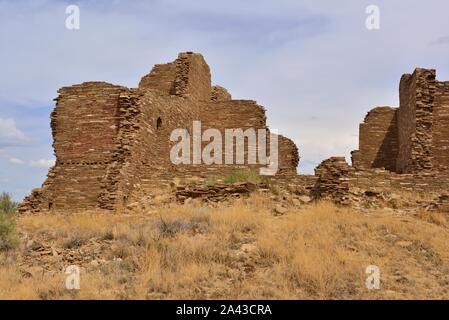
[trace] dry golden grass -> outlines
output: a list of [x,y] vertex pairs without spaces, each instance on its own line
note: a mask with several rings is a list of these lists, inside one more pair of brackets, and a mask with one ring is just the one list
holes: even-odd
[[[249,199],[236,201],[233,205],[216,208],[203,207],[199,204],[175,205],[154,212],[129,215],[116,215],[93,211],[70,215],[52,214],[19,217],[18,226],[25,243],[25,235],[62,250],[58,260],[33,258],[24,246],[12,252],[0,255],[0,299],[197,299],[201,298],[242,299],[366,299],[449,298],[449,226],[447,215],[427,212],[404,216],[380,210],[366,214],[356,212],[349,208],[340,208],[325,202],[290,210],[284,216],[273,216],[272,209],[275,205],[267,196],[255,195]],[[72,263],[66,260],[67,254],[90,258],[81,262],[81,290],[70,291],[64,288],[65,279],[64,268]],[[381,272],[381,290],[368,290],[365,286],[365,270],[368,265],[377,265]],[[20,270],[24,267],[44,266],[44,273],[25,276]],[[99,260],[98,264],[92,265],[91,260]]]

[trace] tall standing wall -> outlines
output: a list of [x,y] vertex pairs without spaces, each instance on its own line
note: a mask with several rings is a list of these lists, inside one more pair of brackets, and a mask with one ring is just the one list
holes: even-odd
[[401,78],[400,87],[400,107],[398,113],[399,151],[397,163],[397,171],[400,173],[409,173],[427,171],[431,171],[433,166],[432,155],[432,132],[434,100],[436,89],[435,70],[419,69],[418,67],[412,75],[406,74]]
[[42,188],[25,199],[25,203],[31,203],[31,210],[67,210],[92,209],[97,207],[99,197],[105,186],[105,180],[108,167],[113,160],[117,147],[118,120],[119,110],[118,105],[119,95],[126,88],[102,82],[87,82],[82,84],[61,88],[56,99],[56,106],[51,116],[51,127],[54,141],[53,145],[56,158],[56,164],[49,172],[48,177]]
[[437,90],[435,96],[435,100],[433,112],[433,141],[432,145],[433,165],[434,170],[449,172],[449,82],[437,82]]

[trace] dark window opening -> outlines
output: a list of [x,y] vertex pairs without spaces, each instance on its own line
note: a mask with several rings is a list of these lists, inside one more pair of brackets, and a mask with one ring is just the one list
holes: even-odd
[[54,203],[50,202],[48,204],[48,209],[51,210],[53,209],[53,204]]
[[162,127],[162,119],[159,117],[158,117],[156,125],[156,128],[159,129]]

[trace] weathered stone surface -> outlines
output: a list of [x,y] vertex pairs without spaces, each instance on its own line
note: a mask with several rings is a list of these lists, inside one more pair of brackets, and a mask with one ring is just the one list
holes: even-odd
[[424,204],[425,208],[430,211],[438,211],[442,212],[449,213],[449,194],[445,193],[440,195],[432,201],[425,203]]
[[211,101],[227,101],[232,100],[231,94],[224,88],[220,86],[217,85],[212,87],[211,96]]
[[349,204],[349,175],[353,168],[349,166],[344,157],[332,157],[322,162],[315,170],[315,173],[318,178],[315,187],[313,191],[315,198],[322,199],[328,199],[343,205]]
[[[406,74],[401,78],[400,87],[400,106],[398,112],[398,133],[399,150],[396,171],[402,173],[413,173],[432,170],[432,134],[433,112],[436,89],[435,70],[431,69],[430,70],[417,68],[412,75]],[[435,121],[440,121],[436,118]]]
[[398,150],[397,129],[397,109],[389,107],[377,107],[369,112],[364,121],[360,126],[359,132],[360,146],[360,150],[353,152],[353,166],[358,169],[377,168],[384,168],[391,171],[396,171],[396,162]]
[[311,202],[312,201],[311,197],[310,197],[306,195],[303,195],[298,197],[298,202],[299,200],[301,204],[307,204]]
[[273,210],[275,215],[283,215],[287,213],[288,211],[289,210],[280,204],[277,204]]
[[178,186],[175,194],[177,198],[180,202],[185,202],[186,199],[195,199],[200,198],[201,200],[215,202],[221,202],[233,198],[238,198],[242,196],[248,195],[253,192],[259,187],[254,184],[247,182],[243,183],[226,184],[206,185],[196,185]]

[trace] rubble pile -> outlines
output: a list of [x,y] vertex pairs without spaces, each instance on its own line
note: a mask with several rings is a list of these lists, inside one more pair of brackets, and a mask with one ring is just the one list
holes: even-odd
[[199,198],[205,201],[210,202],[222,202],[231,199],[235,199],[244,196],[248,195],[253,192],[257,190],[258,185],[248,182],[244,182],[240,183],[226,184],[204,185],[202,184],[198,185],[194,185],[180,186],[176,187],[176,192],[175,192],[177,200],[183,203],[188,199],[195,199]]
[[350,204],[348,174],[354,169],[349,166],[344,157],[331,157],[320,164],[315,170],[315,174],[318,178],[314,189],[313,194],[316,199],[326,199],[334,201],[339,204],[346,205]]

